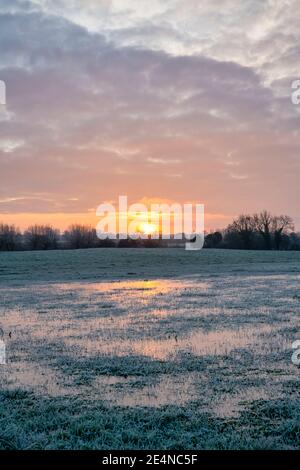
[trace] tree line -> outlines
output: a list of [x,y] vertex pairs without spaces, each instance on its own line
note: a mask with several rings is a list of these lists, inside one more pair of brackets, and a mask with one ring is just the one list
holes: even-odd
[[225,230],[211,233],[205,236],[205,248],[219,248],[255,250],[300,250],[300,234],[295,232],[295,227],[292,218],[286,215],[276,216],[267,211],[262,211],[261,213],[250,215],[241,215],[234,220]]
[[131,239],[119,240],[100,240],[97,236],[96,230],[89,226],[77,224],[71,225],[67,230],[62,233],[58,230],[49,225],[42,225],[36,224],[29,227],[22,233],[15,225],[0,223],[0,251],[50,250],[63,249],[79,249],[92,248],[115,247],[125,248],[142,247],[154,247],[165,246],[163,241],[147,239],[139,239],[135,240]]
[[87,226],[76,224],[72,225],[63,233],[49,225],[41,225],[37,224],[29,227],[22,233],[16,226],[2,223],[0,223],[0,251],[36,250],[72,249],[85,248],[93,248],[103,245],[108,247],[109,241],[101,242],[97,237],[95,229]]
[[[32,225],[22,232],[14,225],[0,223],[0,251],[37,250],[72,249],[111,247],[155,247],[178,246],[178,241],[172,240],[168,241],[164,240],[139,239],[135,240],[99,240],[94,228],[78,224],[73,224],[63,233],[49,225]],[[259,214],[249,215],[239,215],[226,229],[206,234],[204,248],[242,249],[253,250],[300,250],[300,234],[295,232],[293,220],[287,215],[275,216],[265,210]]]

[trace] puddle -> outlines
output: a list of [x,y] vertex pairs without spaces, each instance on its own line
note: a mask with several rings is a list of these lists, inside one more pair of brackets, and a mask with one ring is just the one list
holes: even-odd
[[152,384],[140,387],[138,389],[126,387],[125,389],[115,389],[109,393],[109,394],[106,398],[104,394],[104,400],[111,404],[126,407],[159,407],[174,404],[183,405],[197,398],[195,387],[195,377],[191,374],[186,374],[182,375],[176,376],[167,375],[161,378],[157,384]]
[[[48,396],[79,395],[89,399],[98,399],[114,405],[134,407],[139,406],[162,406],[170,404],[184,404],[197,400],[201,402],[204,410],[211,410],[219,416],[235,416],[248,401],[280,395],[280,385],[284,380],[284,375],[274,380],[279,369],[293,371],[288,355],[284,359],[284,353],[290,351],[294,336],[280,333],[285,327],[297,331],[300,303],[292,298],[298,290],[299,276],[289,277],[288,284],[286,276],[255,277],[256,285],[252,276],[236,277],[233,282],[232,276],[211,277],[206,281],[197,279],[173,280],[149,280],[94,283],[87,282],[81,283],[47,284],[16,288],[10,287],[3,289],[3,301],[0,308],[0,326],[7,348],[8,364],[0,368],[0,387],[20,387]],[[120,377],[116,375],[98,376],[92,366],[87,370],[81,370],[82,359],[99,357],[105,363],[106,358],[142,357],[168,365],[171,371],[174,364],[185,364],[188,356],[195,358],[216,357],[212,369],[202,372],[170,373],[162,375],[158,364],[153,375]],[[209,382],[210,374],[228,384],[233,376],[249,374],[248,365],[231,366],[231,370],[225,372],[221,358],[229,356],[234,350],[244,350],[254,355],[262,364],[256,375],[264,377],[267,370],[270,375],[268,385],[221,393],[214,392]],[[72,358],[78,370],[78,376],[63,372],[59,365],[63,356]],[[282,305],[289,305],[290,312],[283,314]],[[89,380],[85,384],[83,371],[87,373]],[[272,360],[267,355],[273,355]]]

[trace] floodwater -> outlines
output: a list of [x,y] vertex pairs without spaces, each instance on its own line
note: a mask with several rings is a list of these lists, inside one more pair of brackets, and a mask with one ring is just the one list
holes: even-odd
[[90,400],[98,399],[112,406],[133,407],[157,407],[195,402],[218,416],[235,416],[247,404],[255,400],[284,396],[286,383],[298,382],[298,369],[291,363],[292,344],[298,337],[300,305],[299,274],[257,275],[223,273],[219,275],[196,275],[173,279],[148,279],[95,282],[55,282],[26,283],[1,287],[1,312],[0,323],[6,343],[7,364],[0,369],[0,386],[4,388],[22,388],[45,396],[80,396]]

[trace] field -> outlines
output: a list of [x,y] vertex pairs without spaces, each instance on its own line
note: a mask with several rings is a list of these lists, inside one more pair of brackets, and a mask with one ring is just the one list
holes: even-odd
[[293,342],[300,338],[299,325],[300,303],[300,252],[260,252],[209,250],[195,252],[173,249],[136,250],[99,249],[93,250],[11,253],[0,253],[0,326],[7,353],[7,365],[0,365],[0,449],[296,449],[300,448],[299,368],[291,362]]

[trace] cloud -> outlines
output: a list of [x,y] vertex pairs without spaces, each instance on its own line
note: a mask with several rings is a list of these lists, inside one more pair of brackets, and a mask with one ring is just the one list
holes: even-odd
[[224,61],[233,61],[241,65],[254,67],[269,84],[275,79],[288,75],[293,61],[286,61],[286,56],[299,44],[300,34],[299,28],[300,14],[297,0],[222,0],[222,9],[218,0],[190,0],[184,3],[180,0],[154,1],[150,3],[146,0],[72,0],[36,0],[35,4],[39,6],[43,11],[64,17],[92,32],[102,33],[119,47],[126,46],[163,51],[175,55],[202,55]]
[[177,164],[181,162],[181,160],[179,159],[172,159],[156,158],[150,157],[146,160],[150,163],[158,164],[160,165],[164,165]]
[[[4,210],[23,212],[36,211],[81,213],[121,194],[128,194],[137,200],[144,196],[180,200],[199,199],[208,201],[210,212],[226,211],[230,214],[238,212],[246,203],[250,210],[260,205],[295,214],[297,209],[299,168],[299,113],[287,98],[289,91],[289,73],[296,73],[295,59],[299,57],[297,19],[294,2],[265,1],[226,1],[220,10],[216,1],[198,2],[190,1],[184,10],[180,1],[156,2],[130,1],[10,1],[4,0],[0,8],[0,79],[7,83],[7,117],[0,120],[0,198],[4,200],[14,194],[16,198],[27,198],[1,204]],[[37,196],[46,192],[45,201]]]

